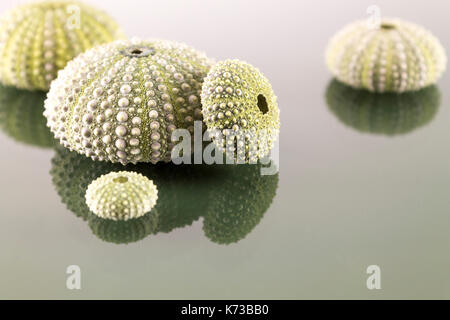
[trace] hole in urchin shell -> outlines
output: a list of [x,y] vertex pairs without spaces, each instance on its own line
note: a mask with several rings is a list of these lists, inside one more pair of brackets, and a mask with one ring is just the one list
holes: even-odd
[[148,55],[153,55],[155,52],[154,48],[150,47],[140,46],[132,46],[121,50],[121,52],[122,54],[127,56],[136,58],[150,56]]
[[114,178],[113,181],[115,183],[124,183],[128,182],[128,178],[123,176],[119,176],[121,177]]
[[264,114],[265,114],[269,111],[267,101],[264,95],[260,94],[259,94],[257,98],[258,102],[257,103],[259,110]]
[[380,26],[381,29],[386,30],[391,30],[396,29],[396,26],[394,24],[386,23],[382,23]]

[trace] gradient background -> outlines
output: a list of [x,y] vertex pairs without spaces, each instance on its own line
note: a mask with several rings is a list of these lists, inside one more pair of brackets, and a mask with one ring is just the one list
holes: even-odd
[[[393,138],[360,133],[343,125],[327,108],[324,96],[327,85],[331,78],[324,65],[324,53],[329,37],[347,22],[366,17],[366,8],[374,3],[381,8],[383,16],[396,16],[425,26],[438,37],[446,48],[450,48],[449,2],[438,0],[417,1],[251,0],[178,0],[97,0],[88,2],[103,8],[117,19],[129,36],[151,37],[183,41],[217,59],[238,58],[256,65],[270,80],[279,99],[282,124],[280,143],[280,182],[277,196],[263,220],[247,238],[235,245],[221,246],[212,243],[203,236],[201,220],[190,227],[147,239],[131,245],[119,246],[102,242],[93,235],[85,222],[75,218],[60,202],[48,173],[53,152],[22,146],[0,133],[0,298],[148,298],[152,299],[205,298],[309,298],[386,298],[450,298],[450,111],[448,104],[449,72],[439,83],[443,101],[435,119],[427,126],[406,135]],[[65,288],[66,266],[76,264],[82,268],[82,291],[70,291]],[[370,291],[366,287],[366,267],[373,264],[380,265],[382,272],[382,289]],[[1,1],[0,12],[4,12],[20,1]]]

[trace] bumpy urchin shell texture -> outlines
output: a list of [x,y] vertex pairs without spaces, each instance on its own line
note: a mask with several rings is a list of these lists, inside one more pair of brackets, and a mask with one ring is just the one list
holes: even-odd
[[246,165],[222,166],[222,180],[215,188],[211,188],[210,202],[204,220],[203,229],[206,236],[212,241],[219,244],[228,244],[237,242],[245,238],[259,223],[270,206],[275,196],[278,185],[278,174],[272,175],[261,175],[261,165]]
[[49,148],[54,146],[57,142],[46,126],[46,119],[42,114],[44,107],[45,93],[38,91],[29,91],[16,89],[12,87],[5,87],[0,84],[0,126],[1,130],[16,141],[30,145],[43,148]]
[[417,90],[435,83],[445,71],[447,60],[444,49],[437,38],[420,26],[397,19],[385,19],[378,26],[374,26],[367,21],[358,21],[347,26],[337,33],[330,42],[326,55],[327,65],[334,76],[339,80],[355,88],[364,88],[374,92],[400,92]]
[[48,90],[51,82],[56,77],[58,70],[62,69],[73,58],[87,49],[97,45],[124,38],[123,34],[112,18],[102,11],[77,1],[54,0],[34,2],[18,6],[8,12],[0,18],[0,81],[5,84],[27,89],[33,89]]
[[327,103],[330,109],[343,123],[360,131],[376,134],[395,135],[407,133],[428,123],[433,119],[440,105],[440,94],[439,89],[435,86],[429,86],[418,91],[399,94],[395,93],[372,93],[366,90],[354,89],[334,79],[329,85],[326,94]]
[[134,39],[129,41],[118,41],[89,50],[69,63],[52,84],[45,106],[48,125],[62,145],[90,157],[94,160],[109,160],[113,162],[127,163],[169,161],[172,147],[171,134],[177,127],[193,131],[195,119],[202,120],[200,98],[201,86],[211,64],[210,60],[203,54],[184,44],[167,41],[153,40],[143,41]]
[[[279,113],[276,97],[268,80],[254,67],[244,62],[237,60],[226,60],[217,63],[211,69],[203,84],[202,93],[203,116],[208,129],[220,134],[214,137],[215,141],[222,150],[234,154],[237,159],[247,162],[256,161],[269,153],[278,135],[280,126]],[[232,145],[226,142],[232,140],[238,141]]]
[[155,206],[158,196],[158,190],[151,180],[140,174],[134,172],[124,171],[114,172],[101,176],[90,184],[86,192],[86,203],[92,212],[101,218],[115,220],[127,220],[140,217],[149,212]]

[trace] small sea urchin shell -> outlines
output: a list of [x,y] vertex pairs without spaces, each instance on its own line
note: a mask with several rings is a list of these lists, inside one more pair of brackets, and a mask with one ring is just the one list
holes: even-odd
[[[212,67],[205,80],[202,90],[203,117],[208,129],[219,131],[224,139],[215,139],[220,147],[235,154],[237,158],[247,161],[254,161],[267,155],[273,146],[280,128],[279,111],[274,93],[268,80],[254,67],[244,62],[237,60],[226,60],[218,63]],[[226,140],[230,138],[237,140],[237,147],[229,145]]]
[[86,202],[91,211],[98,216],[105,219],[118,220],[126,220],[141,217],[152,209],[156,203],[158,191],[152,181],[140,174],[134,172],[124,171],[119,172],[113,172],[102,176],[91,183],[86,192]]
[[7,12],[0,20],[0,81],[4,84],[26,89],[34,89],[47,90],[52,80],[56,77],[58,70],[62,69],[71,59],[87,49],[96,45],[123,38],[124,36],[115,22],[104,12],[77,1],[61,0],[43,1],[21,5]]
[[420,26],[397,19],[388,19],[383,21],[377,26],[373,26],[367,21],[358,21],[349,25],[336,34],[329,44],[326,55],[327,64],[332,74],[340,81],[355,88],[364,88],[374,92],[400,92],[417,90],[435,83],[442,75],[446,67],[447,58],[444,49],[437,38]]
[[326,93],[326,97],[329,108],[337,117],[341,121],[345,124],[359,131],[375,134],[382,134],[391,136],[395,135],[408,133],[419,127],[423,126],[431,121],[437,112],[440,104],[440,93],[438,88],[434,85],[412,92],[406,92],[401,94],[393,93],[372,93],[366,90],[355,89],[343,84],[336,80],[332,80],[329,85]]
[[89,50],[69,63],[52,84],[45,106],[48,125],[62,145],[97,160],[109,160],[113,162],[127,163],[169,161],[172,148],[171,133],[178,128],[188,129],[193,132],[195,119],[201,120],[200,92],[203,79],[210,67],[210,61],[206,56],[186,45],[168,41],[153,40],[145,41],[135,39],[130,41],[118,41]]

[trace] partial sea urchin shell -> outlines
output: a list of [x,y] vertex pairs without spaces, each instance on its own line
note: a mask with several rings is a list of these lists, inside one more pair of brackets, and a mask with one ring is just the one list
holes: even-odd
[[[237,60],[225,60],[214,65],[209,72],[204,82],[202,90],[202,100],[204,120],[209,130],[216,130],[222,138],[215,136],[215,140],[219,147],[225,151],[233,153],[236,159],[248,162],[256,161],[269,153],[278,135],[280,126],[279,113],[275,95],[269,82],[258,69],[244,62]],[[237,142],[231,146],[225,141],[231,138]]]
[[3,84],[16,86],[17,88],[48,90],[51,82],[56,76],[58,71],[64,67],[69,61],[80,53],[93,46],[124,38],[123,34],[112,18],[102,11],[77,1],[63,0],[34,2],[18,6],[1,17],[0,22],[0,80]]
[[151,180],[140,174],[134,172],[124,171],[114,172],[102,176],[91,183],[86,192],[86,203],[92,212],[101,218],[115,220],[127,220],[140,217],[149,212],[155,206],[158,196],[158,190]]
[[436,114],[440,104],[440,91],[435,85],[424,88],[418,91],[401,93],[372,93],[366,90],[355,89],[343,84],[336,80],[332,80],[327,88],[326,97],[329,108],[337,117],[343,123],[359,131],[375,134],[382,134],[390,136],[409,133],[415,129],[425,125],[431,121]]
[[89,50],[69,63],[52,84],[45,106],[48,125],[62,145],[97,160],[109,160],[113,162],[127,163],[169,161],[173,144],[170,134],[176,129],[181,128],[193,131],[194,120],[202,120],[200,97],[201,86],[212,62],[203,54],[184,44],[169,41],[153,40],[143,41],[134,39],[130,41],[118,41]]
[[364,88],[374,92],[401,92],[418,90],[432,84],[436,83],[445,70],[447,60],[445,51],[438,39],[425,29],[417,25],[397,19],[385,19],[377,26],[373,26],[367,21],[358,21],[347,26],[335,35],[328,46],[326,57],[328,67],[333,75],[342,82],[356,88]]

